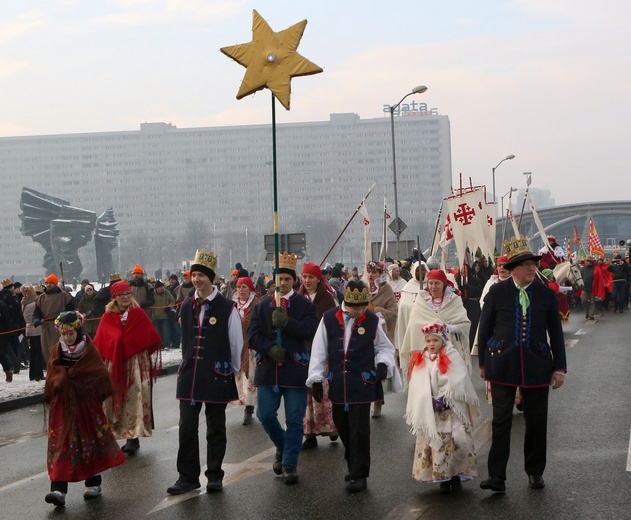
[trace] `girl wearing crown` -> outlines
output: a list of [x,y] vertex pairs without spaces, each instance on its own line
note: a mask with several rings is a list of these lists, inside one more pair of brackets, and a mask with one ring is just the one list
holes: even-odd
[[447,337],[447,327],[440,322],[423,326],[424,343],[413,349],[408,369],[409,390],[405,419],[417,437],[413,467],[413,476],[417,481],[440,483],[441,494],[462,490],[462,481],[470,480],[477,476],[477,461],[472,436],[473,424],[478,415],[478,399],[464,362]]
[[329,382],[329,397],[332,404],[334,422],[344,446],[348,472],[345,478],[347,492],[359,492],[366,489],[370,468],[370,404],[378,399],[377,386],[381,381],[392,375],[395,367],[394,347],[383,331],[379,317],[368,309],[370,298],[369,290],[362,281],[350,281],[346,287],[342,305],[325,312],[313,340],[307,385],[312,388],[315,401],[322,402],[324,390],[323,382],[326,378]]
[[52,348],[47,369],[44,396],[45,402],[50,406],[48,432],[48,450],[47,463],[49,476],[51,480],[51,490],[45,497],[46,502],[59,506],[64,506],[69,482],[85,481],[84,499],[97,498],[101,493],[101,472],[124,462],[125,456],[118,447],[102,408],[102,401],[114,392],[111,378],[105,365],[89,336],[82,331],[83,315],[77,311],[62,312],[53,323],[60,335],[60,340]]

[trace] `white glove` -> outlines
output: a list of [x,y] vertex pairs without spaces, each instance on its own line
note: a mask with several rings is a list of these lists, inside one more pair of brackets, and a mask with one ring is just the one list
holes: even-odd
[[458,333],[459,331],[458,325],[448,324],[447,327],[448,332],[452,334]]

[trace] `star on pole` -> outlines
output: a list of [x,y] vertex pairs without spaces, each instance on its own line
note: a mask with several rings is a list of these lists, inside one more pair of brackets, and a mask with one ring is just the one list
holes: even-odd
[[290,110],[291,78],[299,76],[313,75],[324,71],[319,67],[296,52],[308,20],[299,22],[282,31],[275,33],[257,11],[253,9],[252,42],[220,48],[221,52],[246,68],[246,72],[236,97],[240,99],[266,87],[270,89],[275,96],[286,109]]

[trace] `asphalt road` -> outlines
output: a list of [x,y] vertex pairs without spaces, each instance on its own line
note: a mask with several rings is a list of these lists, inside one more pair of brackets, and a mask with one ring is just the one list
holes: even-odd
[[[57,509],[43,501],[49,485],[45,464],[46,448],[43,407],[36,405],[0,414],[0,519],[66,518],[71,519],[149,519],[190,520],[195,518],[232,519],[329,519],[537,519],[631,519],[631,461],[629,457],[631,395],[629,371],[631,366],[631,314],[617,315],[607,314],[594,323],[587,323],[576,312],[564,327],[568,349],[569,371],[564,387],[551,393],[546,488],[540,491],[529,490],[523,468],[523,417],[515,412],[512,449],[506,495],[494,495],[479,488],[480,479],[486,478],[486,459],[489,447],[490,409],[484,401],[482,408],[484,416],[475,432],[480,478],[465,484],[462,493],[440,496],[437,485],[417,483],[411,476],[414,439],[403,420],[406,394],[387,395],[382,418],[372,420],[372,469],[367,492],[351,495],[345,491],[343,478],[346,471],[341,443],[320,440],[318,449],[301,453],[299,465],[300,484],[287,487],[271,470],[274,449],[258,421],[247,427],[241,426],[242,408],[228,408],[228,449],[224,464],[224,491],[210,495],[201,490],[175,497],[166,496],[166,488],[177,480],[176,468],[178,407],[174,398],[175,376],[160,377],[155,388],[156,429],[152,438],[142,440],[139,454],[104,474],[103,496],[92,501],[82,499],[83,483],[70,484],[66,507]],[[476,375],[473,382],[483,397],[483,382]]]

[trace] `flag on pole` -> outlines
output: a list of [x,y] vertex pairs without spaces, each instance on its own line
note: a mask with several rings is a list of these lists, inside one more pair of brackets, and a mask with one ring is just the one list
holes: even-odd
[[567,258],[572,258],[571,245],[571,241],[569,237],[568,237],[566,241]]
[[548,247],[549,251],[553,250],[549,243],[545,229],[542,224],[536,211],[533,203],[529,193],[527,192],[526,196],[527,198],[527,202],[532,212],[533,218],[542,240],[544,245]]
[[389,209],[387,205],[387,200],[384,194],[384,210],[383,219],[382,242],[381,249],[379,257],[379,262],[384,262],[386,258],[387,252],[387,230],[389,225],[391,221],[391,214]]
[[370,229],[370,220],[367,211],[366,205],[364,200],[358,208],[358,212],[362,215],[363,219],[364,233],[365,244],[364,249],[364,264],[368,263],[371,259],[371,252]]
[[588,248],[589,252],[594,255],[604,258],[605,254],[603,247],[598,235],[592,218],[590,216],[589,223]]
[[576,226],[574,226],[574,244],[577,245],[581,243],[581,238],[579,234],[578,230]]
[[507,216],[511,223],[511,224],[515,238],[520,236],[518,227],[515,219],[514,212],[512,206],[512,191],[509,197],[507,207]]

